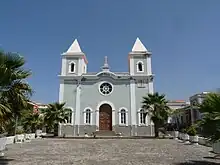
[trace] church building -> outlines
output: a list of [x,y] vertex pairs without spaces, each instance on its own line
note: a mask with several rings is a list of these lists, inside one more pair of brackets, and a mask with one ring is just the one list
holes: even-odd
[[134,136],[153,135],[153,124],[150,120],[149,116],[145,116],[142,108],[142,97],[147,95],[149,93],[153,93],[153,81],[154,75],[152,74],[151,59],[151,54],[142,43],[139,38],[137,38],[130,53],[125,60],[128,60],[128,72],[112,72],[109,66],[107,57],[104,57],[104,63],[100,71],[95,73],[87,71],[88,62],[85,53],[83,53],[77,40],[74,41],[67,51],[62,54],[62,64],[61,75],[59,75],[60,84],[59,95],[59,102],[66,102],[66,107],[72,110],[68,123],[60,125],[59,134],[61,136],[65,134],[67,136],[82,136],[85,134],[91,134],[94,132],[109,132],[120,133],[125,136]]

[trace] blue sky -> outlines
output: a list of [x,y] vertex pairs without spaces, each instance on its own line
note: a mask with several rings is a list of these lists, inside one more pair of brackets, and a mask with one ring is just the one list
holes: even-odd
[[98,0],[82,0],[78,1],[70,0],[60,1],[56,0],[42,0],[36,1],[24,0],[20,1],[8,0],[2,0],[0,3],[1,8],[0,13],[0,47],[6,51],[19,52],[26,58],[27,62],[25,67],[31,69],[33,73],[29,81],[35,92],[32,100],[44,103],[53,102],[58,100],[59,81],[57,76],[60,72],[61,64],[61,53],[67,50],[76,37],[80,43],[82,50],[86,53],[89,63],[88,68],[90,72],[99,71],[103,63],[104,56],[108,56],[110,66],[112,71],[128,71],[127,55],[131,50],[136,37],[140,37],[141,40],[152,53],[152,63],[153,71],[155,75],[155,90],[166,94],[169,99],[188,99],[189,96],[195,93],[210,90],[214,90],[220,87],[220,67],[219,63],[220,59],[220,1],[218,0],[187,0],[183,1],[169,0],[135,0],[108,1]]

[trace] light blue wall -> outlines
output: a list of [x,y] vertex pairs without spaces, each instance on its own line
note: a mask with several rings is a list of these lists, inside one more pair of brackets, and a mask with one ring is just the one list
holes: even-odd
[[[118,110],[122,107],[124,107],[128,109],[129,111],[130,107],[130,97],[129,93],[130,89],[129,81],[127,80],[123,81],[114,81],[113,79],[109,78],[103,78],[96,82],[92,81],[82,82],[81,91],[81,117],[81,124],[84,124],[83,112],[86,107],[90,107],[93,111],[93,119],[92,121],[95,126],[95,113],[97,105],[102,101],[108,101],[114,104],[116,113],[116,119],[115,120],[117,125],[118,121]],[[113,91],[110,95],[106,96],[103,96],[99,91],[99,86],[101,82],[102,82],[105,81],[109,82],[113,84]]]
[[64,83],[64,102],[66,102],[66,106],[69,107],[73,108],[73,110],[75,110],[76,100],[76,85],[77,87],[76,83],[73,83],[75,82],[69,80],[65,80]]
[[[108,101],[112,103],[115,107],[115,124],[119,124],[119,109],[123,107],[127,108],[128,112],[128,124],[129,126],[131,122],[130,119],[130,87],[129,80],[124,80],[116,81],[111,78],[103,78],[97,81],[88,81],[82,82],[81,88],[80,101],[80,124],[83,125],[84,123],[84,111],[87,107],[91,108],[93,112],[92,115],[92,125],[96,124],[96,109],[99,103],[103,101]],[[67,108],[68,107],[72,107],[74,111],[75,110],[76,104],[76,86],[77,88],[76,82],[72,81],[68,80],[70,81],[65,80],[64,91],[64,100],[66,103]],[[142,105],[143,96],[146,96],[148,92],[148,88],[138,88],[136,84],[135,92],[136,104],[136,111],[138,112]],[[109,82],[113,84],[113,91],[110,95],[106,96],[100,94],[99,90],[99,86],[101,82],[102,82],[105,81]]]
[[[137,83],[135,88],[136,92],[135,93],[136,97],[135,95],[136,101],[136,109],[139,110],[142,106],[143,96],[147,96],[148,92],[148,87],[142,88],[137,87]],[[146,86],[148,86],[147,84]]]

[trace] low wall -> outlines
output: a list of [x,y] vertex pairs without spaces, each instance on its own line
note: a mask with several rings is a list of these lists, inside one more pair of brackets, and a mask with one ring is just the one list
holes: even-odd
[[13,144],[15,140],[15,136],[10,136],[5,138],[8,139],[6,141],[6,145],[11,144]]
[[[10,136],[6,137],[3,138],[6,138],[6,143],[5,141],[6,145],[9,145],[15,143],[16,137],[17,136]],[[35,133],[33,133],[29,134],[19,135],[20,136],[24,136],[25,137],[27,136],[31,139],[29,140],[35,139]]]
[[213,146],[212,145],[210,141],[208,141],[208,139],[203,137],[199,137],[199,142],[197,142],[201,145],[204,145],[209,147]]

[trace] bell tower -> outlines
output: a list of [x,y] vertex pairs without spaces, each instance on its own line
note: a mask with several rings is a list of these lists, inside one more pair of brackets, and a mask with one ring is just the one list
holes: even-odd
[[137,126],[139,122],[139,120],[137,117],[138,110],[141,106],[140,101],[145,94],[146,96],[146,93],[153,93],[153,77],[151,67],[151,52],[149,52],[140,40],[141,39],[137,38],[133,46],[132,50],[129,54],[128,59],[129,64],[130,82],[130,102],[131,116],[131,120],[132,130],[133,128],[132,134],[136,136],[137,134]]
[[74,40],[74,41],[67,51],[62,54],[62,67],[61,76],[74,75],[72,76],[76,75],[80,76],[81,75],[84,73],[87,73],[87,66],[88,60],[87,62],[86,56],[82,51],[79,44],[77,39]]
[[153,84],[152,79],[153,79],[151,63],[151,57],[152,53],[148,51],[139,38],[137,38],[133,46],[132,50],[133,51],[129,53],[129,72],[131,76],[136,77],[144,77],[146,80],[146,76],[147,77],[148,91],[149,93],[153,93]]
[[66,52],[62,53],[62,60],[61,71],[61,75],[59,76],[64,77],[60,79],[60,83],[59,98],[59,102],[64,102],[64,78],[68,76],[68,77],[71,76],[75,77],[80,76],[83,74],[87,73],[87,66],[88,62],[86,56],[82,51],[78,42],[76,38],[74,41]]

